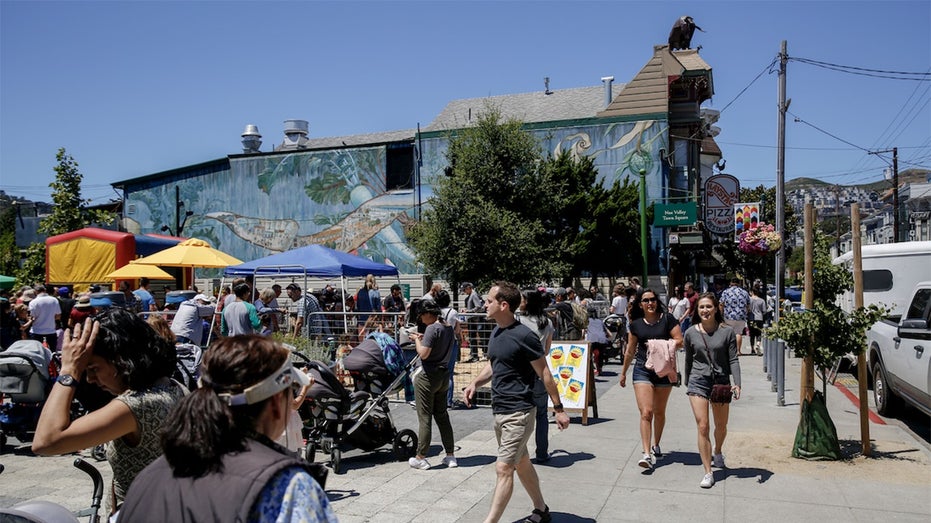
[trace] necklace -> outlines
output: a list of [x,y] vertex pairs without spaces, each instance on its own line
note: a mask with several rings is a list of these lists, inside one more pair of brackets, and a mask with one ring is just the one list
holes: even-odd
[[659,323],[659,322],[662,317],[662,313],[660,313],[659,315],[658,313],[656,320],[653,322],[648,321],[644,315],[643,320],[648,326],[653,326]]

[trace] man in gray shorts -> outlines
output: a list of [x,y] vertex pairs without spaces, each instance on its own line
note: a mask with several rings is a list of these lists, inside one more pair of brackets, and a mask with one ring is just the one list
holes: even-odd
[[554,405],[557,427],[562,430],[568,427],[569,419],[563,408],[555,385],[546,363],[543,348],[537,335],[515,318],[514,312],[520,304],[521,296],[519,289],[512,283],[500,282],[490,289],[485,299],[487,318],[495,321],[496,326],[490,336],[488,346],[489,362],[464,390],[465,404],[470,406],[477,388],[491,381],[493,414],[495,419],[495,431],[499,446],[496,464],[497,479],[492,503],[486,521],[498,522],[512,495],[515,470],[534,506],[532,514],[523,520],[535,523],[551,522],[551,516],[542,494],[538,477],[530,460],[527,443],[534,432],[536,410],[533,397],[533,385],[537,375],[541,379]]

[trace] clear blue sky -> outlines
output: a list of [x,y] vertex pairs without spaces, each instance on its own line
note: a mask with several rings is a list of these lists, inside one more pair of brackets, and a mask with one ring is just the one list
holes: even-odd
[[[651,57],[653,44],[664,44],[675,19],[690,14],[706,32],[696,32],[693,42],[713,69],[715,97],[704,105],[722,110],[719,140],[730,173],[742,179],[745,186],[775,185],[777,75],[766,71],[786,39],[790,57],[877,70],[918,73],[931,73],[931,2],[710,2],[503,2],[389,2],[135,1],[61,2],[0,0],[0,187],[9,194],[48,201],[57,148],[64,147],[77,160],[84,177],[83,196],[99,204],[117,196],[110,183],[241,153],[240,134],[247,123],[259,125],[266,152],[282,140],[283,119],[308,119],[314,138],[424,127],[453,99],[539,91],[547,75],[554,89],[601,85],[601,76],[613,75],[618,82],[628,82]],[[789,110],[808,124],[787,120],[786,179],[806,176],[844,185],[880,180],[885,162],[863,150],[900,147],[900,169],[931,166],[931,83],[852,75],[791,60],[788,66]]]

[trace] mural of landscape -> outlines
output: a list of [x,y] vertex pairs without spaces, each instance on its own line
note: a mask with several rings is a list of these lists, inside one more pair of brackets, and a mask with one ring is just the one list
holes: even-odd
[[[376,146],[327,150],[301,151],[256,156],[230,158],[229,167],[207,172],[191,172],[127,188],[127,223],[133,233],[158,233],[163,225],[175,228],[175,187],[179,187],[182,211],[193,211],[184,224],[183,236],[206,239],[214,246],[245,261],[311,244],[319,244],[397,266],[402,273],[422,273],[403,233],[416,215],[417,190],[386,191],[386,146]],[[668,177],[659,162],[660,148],[666,148],[666,122],[650,120],[534,130],[544,152],[553,153],[568,149],[573,155],[593,157],[605,186],[646,169],[649,202],[667,196]],[[446,165],[447,136],[424,138],[421,197],[428,206],[433,184]],[[654,241],[656,250],[663,247]]]

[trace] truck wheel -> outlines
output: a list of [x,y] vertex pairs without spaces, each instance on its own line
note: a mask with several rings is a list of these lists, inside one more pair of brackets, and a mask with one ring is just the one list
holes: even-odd
[[873,367],[873,388],[874,400],[877,412],[881,415],[886,416],[892,415],[895,409],[897,399],[888,386],[888,385],[881,362],[876,362]]

